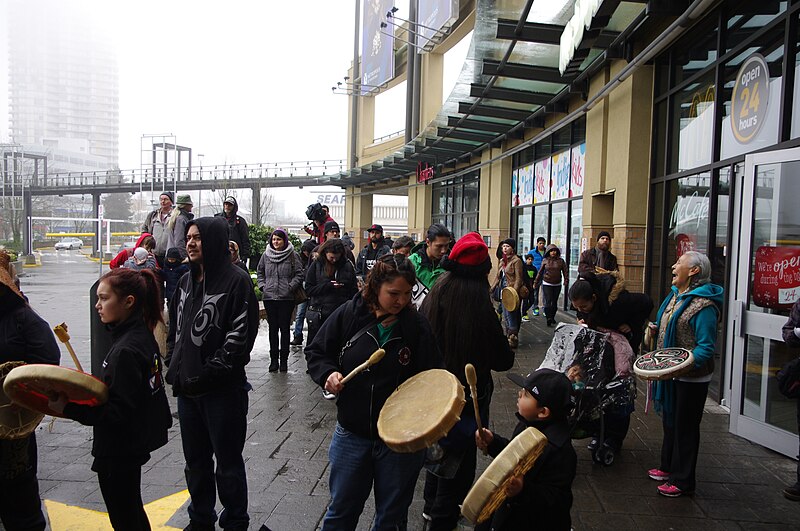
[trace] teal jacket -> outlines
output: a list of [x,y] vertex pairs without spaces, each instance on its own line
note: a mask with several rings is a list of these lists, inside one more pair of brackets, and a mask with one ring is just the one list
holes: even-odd
[[427,254],[427,244],[423,243],[419,243],[413,248],[409,260],[415,265],[416,275],[418,280],[429,289],[431,289],[439,276],[446,271],[441,266],[442,260],[435,264],[430,259]]

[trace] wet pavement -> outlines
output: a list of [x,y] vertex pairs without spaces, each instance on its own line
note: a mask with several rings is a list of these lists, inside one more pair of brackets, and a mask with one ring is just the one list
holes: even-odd
[[[800,503],[784,499],[780,491],[794,475],[797,462],[728,433],[728,416],[723,409],[709,402],[703,422],[696,494],[671,500],[660,496],[645,471],[657,465],[661,440],[660,417],[643,414],[643,397],[641,392],[624,447],[611,468],[593,464],[584,441],[574,441],[579,457],[578,472],[574,485],[573,529],[729,529],[800,529]],[[305,375],[305,363],[299,347],[292,351],[288,373],[268,373],[267,325],[264,321],[247,372],[252,387],[245,454],[248,477],[251,530],[264,523],[274,530],[313,530],[318,528],[329,499],[327,450],[335,422],[335,403],[323,400],[319,388]],[[90,469],[91,429],[71,421],[47,417],[37,430],[40,488],[53,529],[111,529],[104,515],[93,511],[105,511],[95,475]],[[84,367],[89,367],[89,287],[98,278],[99,266],[76,251],[44,252],[42,267],[27,268],[22,287],[34,307],[52,326],[66,320],[74,346]],[[154,529],[181,529],[188,524],[187,503],[179,429],[176,421],[167,446],[155,452],[143,469],[142,492]],[[552,329],[545,326],[543,316],[523,324],[514,371],[525,373],[539,365],[552,336]],[[490,427],[499,434],[510,434],[515,424],[516,389],[507,379],[497,374]],[[409,529],[422,530],[422,474],[409,515]],[[357,529],[370,529],[375,505],[369,499]],[[72,366],[72,360],[62,344],[62,365]],[[480,471],[490,460],[479,454]]]

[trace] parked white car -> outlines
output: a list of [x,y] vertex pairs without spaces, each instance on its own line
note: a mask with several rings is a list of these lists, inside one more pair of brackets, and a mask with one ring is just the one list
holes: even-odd
[[55,250],[66,250],[81,249],[83,243],[81,239],[72,237],[74,238],[64,238],[55,244]]

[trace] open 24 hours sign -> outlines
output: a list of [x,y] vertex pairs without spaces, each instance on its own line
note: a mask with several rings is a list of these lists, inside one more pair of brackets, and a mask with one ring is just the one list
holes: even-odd
[[761,246],[756,251],[755,267],[752,290],[753,303],[763,308],[784,309],[790,308],[800,297],[800,247],[783,247]]
[[747,144],[756,136],[766,119],[769,95],[769,68],[764,57],[756,53],[747,58],[738,71],[731,101],[731,125],[734,136],[741,144]]

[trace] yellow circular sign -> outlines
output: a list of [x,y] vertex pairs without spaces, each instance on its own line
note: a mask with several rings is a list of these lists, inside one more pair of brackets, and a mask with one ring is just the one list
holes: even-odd
[[763,56],[759,54],[754,54],[744,61],[737,74],[731,101],[731,125],[734,136],[742,144],[749,143],[757,134],[766,119],[769,95],[769,73],[768,66]]

